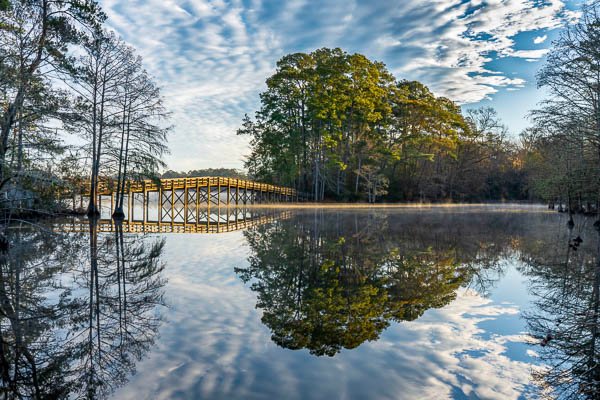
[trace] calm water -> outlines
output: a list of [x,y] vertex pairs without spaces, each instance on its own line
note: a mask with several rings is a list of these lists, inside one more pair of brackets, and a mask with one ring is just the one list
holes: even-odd
[[[157,226],[114,226],[102,222],[91,227],[86,221],[56,221],[42,229],[25,224],[11,228],[11,251],[1,256],[0,314],[2,343],[0,357],[2,392],[6,398],[237,399],[534,399],[543,396],[597,399],[600,388],[599,290],[600,284],[599,235],[583,216],[570,231],[564,215],[548,212],[542,207],[470,207],[423,209],[272,209],[232,212],[210,228],[161,226],[166,233],[128,233],[157,230]],[[223,233],[185,233],[193,230]]]

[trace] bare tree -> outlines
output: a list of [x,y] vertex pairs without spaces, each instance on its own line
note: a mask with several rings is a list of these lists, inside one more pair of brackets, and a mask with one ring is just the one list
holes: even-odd
[[124,217],[123,205],[127,179],[131,177],[135,179],[148,178],[155,178],[158,174],[158,168],[166,166],[160,159],[168,150],[166,144],[166,136],[169,129],[161,125],[168,115],[165,109],[159,89],[154,83],[146,71],[142,69],[141,57],[134,57],[131,53],[130,67],[127,71],[118,102],[122,110],[122,117],[120,123],[121,136],[119,150],[117,157],[118,162],[117,185],[117,199],[113,216],[118,219]]
[[102,171],[107,178],[114,164],[110,164],[111,158],[104,160],[103,156],[111,154],[112,137],[118,133],[118,122],[121,110],[118,106],[122,86],[125,82],[129,67],[130,49],[126,46],[112,33],[97,31],[90,40],[84,44],[85,54],[79,58],[77,79],[71,87],[77,94],[77,106],[70,122],[71,129],[78,131],[88,142],[88,149],[90,160],[90,189],[88,209],[88,216],[99,215],[96,203],[99,181]]
[[538,78],[539,86],[547,88],[552,96],[542,103],[542,107],[532,113],[535,122],[538,128],[548,136],[554,137],[560,147],[559,151],[570,153],[565,161],[568,165],[559,167],[564,170],[554,172],[559,174],[566,173],[566,183],[560,196],[566,198],[569,212],[578,211],[584,201],[599,203],[600,197],[600,1],[592,0],[583,5],[581,18],[578,23],[568,26],[554,44],[546,65],[540,72]]

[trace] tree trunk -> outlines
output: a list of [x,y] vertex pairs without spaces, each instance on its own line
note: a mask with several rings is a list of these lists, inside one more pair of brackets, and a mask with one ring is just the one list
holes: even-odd
[[359,156],[358,161],[358,167],[356,175],[355,186],[355,194],[358,195],[359,185],[360,176],[362,165],[362,158],[363,157]]

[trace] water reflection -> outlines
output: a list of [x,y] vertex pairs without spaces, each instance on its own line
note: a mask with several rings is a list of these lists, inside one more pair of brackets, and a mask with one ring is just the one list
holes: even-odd
[[[118,398],[475,398],[506,399],[537,398],[540,390],[550,397],[596,399],[598,391],[598,331],[600,235],[583,219],[570,231],[562,214],[481,210],[294,210],[290,212],[256,209],[237,221],[240,231],[219,235],[196,235],[192,229],[166,229],[159,232],[180,232],[166,235],[135,233],[154,229],[149,225],[72,222],[66,234],[23,226],[10,229],[12,248],[0,257],[0,391],[7,398],[104,398],[113,394]],[[168,313],[170,323],[162,323],[161,310]],[[163,295],[169,298],[169,309],[164,309]],[[235,227],[235,219],[230,213],[229,225]],[[166,270],[161,259],[171,260]]]
[[486,221],[474,221],[470,218],[456,218],[444,227],[441,223],[446,219],[442,214],[419,223],[390,224],[386,214],[372,213],[365,218],[349,213],[318,213],[253,228],[244,233],[252,252],[247,268],[235,269],[244,282],[252,282],[251,287],[258,294],[257,307],[263,310],[262,322],[271,329],[273,341],[283,347],[291,349],[307,348],[312,354],[333,356],[343,348],[352,349],[366,341],[376,340],[391,321],[413,321],[429,309],[443,307],[455,299],[457,289],[470,283],[475,284],[483,291],[492,284],[498,272],[497,263],[511,232],[504,229],[498,230],[494,236],[480,237],[481,224],[494,227],[498,216],[488,216]]
[[444,307],[456,299],[460,287],[470,287],[486,297],[506,272],[507,260],[520,260],[522,274],[528,278],[528,285],[534,300],[524,315],[530,337],[523,337],[539,355],[540,368],[531,368],[534,380],[548,397],[599,399],[600,384],[600,234],[593,229],[589,220],[581,219],[575,229],[568,229],[562,219],[551,223],[547,217],[528,218],[525,225],[519,216],[503,214],[446,215],[442,214],[393,216],[387,213],[358,216],[343,212],[330,213],[317,212],[310,214],[306,213],[293,219],[253,228],[244,233],[251,250],[248,267],[235,269],[239,276],[257,295],[256,307],[262,310],[261,322],[270,329],[273,342],[286,349],[308,349],[311,354],[334,356],[343,349],[354,349],[364,342],[377,340],[390,323],[416,320],[427,310]]
[[144,356],[156,338],[161,319],[156,307],[163,305],[163,288],[166,282],[161,276],[164,266],[160,259],[164,246],[164,240],[127,236],[119,228],[112,234],[98,234],[96,223],[89,223],[89,234],[64,234],[29,225],[14,226],[9,230],[10,250],[0,255],[0,345],[1,387],[5,398],[68,398],[72,397],[103,398],[122,385],[135,370],[135,362]]
[[[291,217],[291,212],[283,210],[255,209],[232,207],[215,207],[210,209],[202,209],[198,211],[200,220],[196,221],[181,220],[174,219],[170,221],[143,221],[132,219],[116,222],[109,216],[97,219],[95,229],[99,232],[114,232],[118,229],[125,233],[225,233],[244,229],[276,220],[285,219]],[[86,232],[90,229],[87,219],[74,219],[59,221],[54,224],[54,229],[63,232]],[[177,209],[178,215],[185,215],[189,213],[189,209],[181,207]]]
[[541,341],[540,356],[546,367],[533,375],[549,397],[565,399],[600,399],[600,318],[599,314],[600,302],[600,235],[588,228],[581,233],[570,232],[557,240],[562,244],[551,251],[532,252],[527,259],[527,273],[531,278],[531,287],[536,299],[534,311],[529,313],[525,317],[532,335]]

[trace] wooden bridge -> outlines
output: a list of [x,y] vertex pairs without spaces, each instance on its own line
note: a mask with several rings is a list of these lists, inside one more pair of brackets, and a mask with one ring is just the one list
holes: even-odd
[[[127,181],[124,199],[124,211],[128,224],[137,221],[141,222],[174,223],[196,224],[203,220],[203,216],[210,215],[210,208],[229,207],[242,207],[260,204],[307,201],[309,196],[290,188],[233,178],[217,177],[188,177],[182,178],[136,181]],[[108,210],[111,215],[116,203],[116,183],[112,182],[101,181],[98,186],[96,202],[100,210]],[[84,196],[89,196],[89,186],[79,198],[79,207],[83,210],[85,201]],[[75,199],[72,206],[76,207]],[[205,217],[204,221],[211,220]]]
[[[216,212],[208,213],[203,210],[198,223],[181,222],[141,221],[134,220],[119,222],[122,232],[127,233],[223,233],[237,231],[291,217],[292,211],[258,210],[234,208],[223,208]],[[90,222],[86,219],[73,219],[54,224],[54,230],[61,232],[90,232]],[[115,232],[117,228],[117,223],[109,218],[97,220],[97,233]]]

